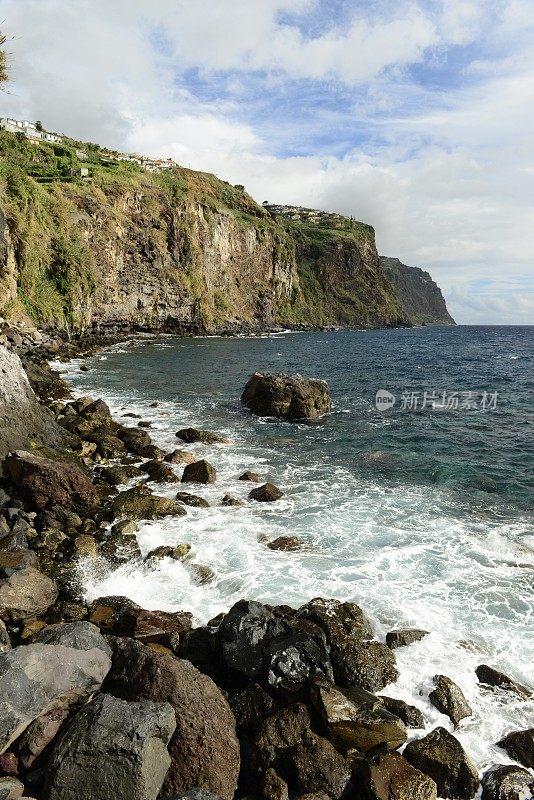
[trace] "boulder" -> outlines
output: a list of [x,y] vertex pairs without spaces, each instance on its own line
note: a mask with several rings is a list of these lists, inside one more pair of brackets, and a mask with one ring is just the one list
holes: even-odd
[[50,709],[31,723],[17,742],[20,766],[26,771],[39,766],[41,759],[39,757],[55,738],[71,712],[67,703],[59,701]]
[[230,707],[236,720],[236,728],[239,735],[243,734],[253,737],[257,734],[263,721],[278,710],[278,703],[260,686],[256,683],[250,683],[246,688],[235,694],[229,700]]
[[165,451],[152,443],[147,445],[139,447],[136,454],[143,458],[153,460],[157,460],[162,461],[165,455]]
[[175,464],[188,464],[192,463],[196,460],[194,454],[188,451],[180,449],[176,449],[169,453],[165,455],[163,460],[168,463]]
[[236,498],[229,494],[225,494],[221,501],[221,505],[227,507],[239,507],[244,505],[242,501]]
[[96,453],[103,459],[119,458],[127,455],[127,448],[120,438],[114,435],[108,427],[101,426],[84,435],[84,439],[88,440],[96,445]]
[[214,483],[216,479],[216,470],[207,460],[202,459],[191,464],[187,464],[182,475],[182,482]]
[[16,451],[4,460],[5,469],[23,498],[40,509],[57,504],[69,510],[78,512],[83,516],[91,516],[99,507],[99,496],[92,482],[83,470],[74,464],[53,460],[22,451]]
[[22,550],[0,551],[0,579],[5,579],[10,577],[16,572],[20,570],[30,568],[39,569],[39,559],[35,552],[31,550],[21,549]]
[[159,519],[169,516],[174,516],[185,515],[186,512],[182,505],[176,501],[168,498],[141,492],[135,487],[119,493],[112,503],[112,506],[115,516],[125,516],[131,519],[139,520],[144,519]]
[[62,645],[32,644],[16,648],[0,655],[0,694],[2,701],[0,708],[0,752],[5,752],[9,747],[35,719],[45,713],[59,701],[71,703],[85,700],[99,688],[110,667],[110,657],[98,647],[86,650],[79,650]]
[[177,483],[179,479],[178,478],[172,469],[160,461],[156,460],[151,460],[141,465],[140,469],[147,474],[149,480],[159,483]]
[[4,622],[0,618],[0,653],[4,653],[12,649],[11,641]]
[[511,758],[529,768],[534,768],[534,728],[526,730],[511,732],[496,744],[505,750]]
[[479,682],[493,688],[498,688],[515,693],[518,696],[526,699],[532,696],[532,691],[528,688],[516,682],[505,674],[487,665],[481,664],[475,670]]
[[127,484],[130,480],[137,479],[141,479],[145,477],[145,475],[139,468],[132,465],[114,465],[112,466],[107,466],[101,469],[100,476],[108,483],[112,486],[123,485]]
[[262,797],[266,800],[289,800],[289,791],[287,783],[281,778],[277,774],[274,769],[268,768],[263,775],[260,786]]
[[483,774],[481,782],[482,786],[481,800],[525,800],[530,795],[534,794],[534,779],[531,773],[514,765],[499,765],[493,767]]
[[229,442],[229,440],[216,433],[205,430],[189,428],[179,430],[176,434],[177,437],[188,444],[199,442],[206,444],[224,444]]
[[114,564],[128,563],[136,559],[141,558],[141,551],[135,534],[119,533],[111,533],[102,543],[99,550],[101,556]]
[[268,548],[275,551],[294,551],[302,549],[305,543],[301,537],[295,536],[281,536],[266,544]]
[[177,561],[184,561],[189,555],[192,547],[186,543],[182,543],[175,546],[160,546],[149,552],[144,560],[155,559],[170,558]]
[[11,622],[20,622],[34,616],[38,616],[45,613],[48,608],[55,602],[58,596],[58,590],[53,580],[31,566],[23,569],[16,571],[7,579],[0,581],[0,617]]
[[294,778],[295,792],[299,794],[323,792],[335,800],[341,797],[347,787],[351,777],[351,769],[348,763],[337,751],[331,743],[307,729],[303,735],[301,741],[288,753]]
[[222,800],[219,795],[216,795],[205,789],[195,788],[188,791],[172,797],[167,797],[163,800]]
[[247,470],[241,474],[238,479],[241,481],[258,482],[260,481],[260,475],[252,471]]
[[98,544],[94,536],[88,535],[80,535],[75,538],[72,544],[72,559],[91,558],[96,558],[98,555]]
[[394,654],[386,645],[378,642],[358,641],[348,639],[332,646],[330,655],[336,683],[342,687],[358,686],[370,692],[380,691],[387,685],[396,681],[398,676]]
[[350,602],[343,602],[333,599],[314,598],[298,610],[297,616],[312,622],[322,628],[330,645],[339,644],[346,639],[359,640],[372,640],[373,634],[371,623],[358,605]]
[[170,655],[155,652],[149,647],[130,639],[115,639],[113,665],[103,688],[124,699],[135,700],[147,699],[156,702],[168,702],[176,712],[177,729],[169,744],[171,764],[163,786],[163,796],[183,793],[192,788],[201,786],[228,800],[232,798],[235,791],[240,761],[239,746],[235,731],[235,721],[223,694],[208,677],[202,674],[190,663]]
[[129,452],[133,453],[142,457],[144,449],[152,444],[149,434],[138,428],[119,427],[117,431],[117,436],[123,441]]
[[419,709],[412,705],[408,704],[402,700],[381,695],[380,699],[385,710],[402,720],[407,727],[416,729],[425,727],[425,717]]
[[33,643],[52,645],[60,645],[82,651],[99,650],[111,659],[111,649],[102,635],[98,627],[87,621],[75,621],[75,622],[59,624],[49,625],[42,629],[33,639]]
[[274,502],[284,496],[284,493],[272,483],[266,483],[261,486],[255,488],[249,492],[249,498],[250,498],[259,502]]
[[0,800],[15,800],[20,797],[21,797],[24,792],[24,785],[14,777],[2,777],[0,780]]
[[417,629],[396,629],[386,633],[386,644],[392,649],[393,649],[411,644],[421,640],[424,636],[428,635],[428,631]]
[[288,774],[290,770],[290,753],[302,739],[306,731],[310,730],[312,725],[310,714],[306,706],[299,703],[280,710],[269,716],[261,723],[254,742],[254,765],[260,774],[270,767],[273,767],[282,774]]
[[455,800],[471,800],[475,795],[479,787],[478,771],[464,750],[461,744],[453,735],[443,728],[438,727],[422,739],[409,742],[404,751],[403,755],[414,767],[433,779],[437,786],[437,793],[440,798],[455,798]]
[[429,701],[442,713],[448,716],[457,728],[461,720],[472,715],[472,710],[465,697],[461,689],[449,678],[443,675],[436,675],[434,678],[436,688],[429,693]]
[[166,747],[175,729],[175,716],[172,707],[166,702],[156,703],[146,700],[139,702],[128,702],[109,695],[100,694],[69,721],[53,750],[47,768],[43,800],[79,800],[81,785],[83,797],[119,800],[156,800],[171,761]]
[[311,419],[319,417],[331,411],[331,401],[327,383],[321,380],[304,378],[299,375],[290,376],[261,373],[254,373],[247,383],[241,397],[241,403],[254,413],[261,416],[272,416],[292,420],[306,418]]
[[395,752],[381,754],[362,764],[362,766],[358,771],[358,781],[364,790],[367,800],[436,800],[437,796],[436,784],[432,779],[415,768],[402,756]]
[[114,627],[114,634],[121,636],[127,636],[146,643],[155,643],[160,642],[174,634],[181,636],[192,628],[192,615],[188,612],[177,612],[149,611],[137,608],[132,608],[125,611],[119,618]]
[[178,492],[176,495],[176,499],[180,502],[186,505],[193,507],[198,507],[205,508],[210,506],[209,502],[203,498],[199,496],[190,493],[184,492]]

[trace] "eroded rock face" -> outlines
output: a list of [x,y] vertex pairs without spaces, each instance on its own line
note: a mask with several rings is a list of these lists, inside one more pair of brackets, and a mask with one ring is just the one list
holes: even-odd
[[481,800],[525,800],[529,795],[529,793],[534,793],[534,779],[528,771],[519,767],[511,765],[502,765],[493,767],[484,774],[481,781],[482,785],[482,793]]
[[305,378],[299,375],[291,376],[256,373],[248,380],[241,398],[241,402],[254,413],[263,416],[273,416],[291,420],[307,418],[311,419],[319,417],[331,411],[331,402],[328,386],[325,381]]
[[404,751],[403,755],[414,767],[430,777],[435,781],[439,797],[461,800],[471,800],[475,795],[479,787],[478,771],[458,740],[444,728],[437,728],[422,739],[409,742]]
[[48,766],[44,794],[45,800],[79,800],[80,796],[95,798],[112,798],[116,800],[155,800],[160,790],[171,761],[166,747],[175,729],[175,717],[173,709],[168,703],[156,703],[149,701],[129,702],[101,693],[69,722],[53,750]]

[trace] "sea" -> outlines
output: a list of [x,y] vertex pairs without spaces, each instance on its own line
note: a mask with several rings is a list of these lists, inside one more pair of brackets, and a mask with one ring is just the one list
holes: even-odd
[[[416,627],[430,632],[418,643],[396,650],[400,679],[382,692],[418,706],[428,721],[426,732],[440,724],[452,731],[451,723],[427,700],[436,674],[448,675],[462,688],[474,712],[455,732],[480,770],[511,759],[494,744],[508,732],[534,725],[534,704],[508,692],[480,687],[474,671],[481,662],[502,670],[521,683],[534,687],[534,327],[451,326],[385,330],[291,333],[260,336],[183,338],[146,336],[108,348],[85,361],[90,371],[80,371],[80,360],[61,366],[76,394],[104,398],[119,421],[135,425],[137,420],[122,415],[134,413],[153,424],[149,431],[155,443],[169,451],[179,446],[209,460],[218,470],[215,484],[184,487],[208,499],[210,508],[187,508],[187,516],[142,524],[137,535],[143,555],[160,545],[191,544],[191,562],[130,563],[116,568],[88,561],[83,569],[88,600],[111,594],[126,595],[147,609],[189,610],[201,625],[242,598],[297,607],[317,596],[357,602],[368,613],[380,642],[391,628]],[[240,406],[240,395],[250,375],[258,370],[326,379],[332,395],[332,412],[317,421],[295,423],[256,417]],[[251,485],[237,479],[248,468],[286,493],[277,503],[267,504],[247,500]],[[183,445],[175,431],[190,426],[212,430],[232,440],[226,445]],[[300,536],[304,544],[299,551],[272,551],[266,543],[282,535]],[[194,565],[205,565],[213,571],[213,581],[202,585]],[[227,493],[243,501],[242,507],[223,507],[220,500]],[[172,497],[179,487],[153,484],[154,492]]]

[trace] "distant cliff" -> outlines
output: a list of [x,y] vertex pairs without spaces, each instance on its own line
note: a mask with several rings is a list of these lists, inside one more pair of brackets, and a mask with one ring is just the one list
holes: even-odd
[[[73,143],[35,145],[4,131],[0,135],[0,315],[8,316],[25,311],[39,325],[80,331],[88,328],[164,330],[182,332],[234,332],[288,325],[316,327],[328,325],[376,327],[409,323],[407,316],[380,267],[372,228],[349,220],[333,225],[326,219],[312,225],[286,219],[255,203],[240,186],[232,186],[210,174],[179,168],[160,174],[151,174],[134,165],[115,161],[96,145]],[[90,174],[85,180],[78,161],[79,146],[84,150],[83,166]]]
[[405,265],[399,259],[380,256],[380,265],[386,277],[394,289],[405,310],[413,324],[455,324],[454,320],[447,310],[446,303],[441,291],[428,272],[418,268]]

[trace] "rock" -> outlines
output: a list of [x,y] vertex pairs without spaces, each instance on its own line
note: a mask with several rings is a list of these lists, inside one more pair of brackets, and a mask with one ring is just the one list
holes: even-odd
[[124,443],[116,436],[107,427],[99,427],[85,434],[84,438],[96,445],[96,451],[99,456],[104,459],[120,458],[127,455],[127,449]]
[[113,535],[117,535],[121,534],[128,535],[135,534],[138,529],[138,525],[136,521],[129,519],[125,519],[115,523],[111,528],[109,532]]
[[534,794],[534,779],[531,773],[516,766],[510,765],[499,765],[491,768],[482,776],[482,791],[481,800],[525,800],[530,795]]
[[20,570],[29,568],[38,569],[39,565],[39,560],[35,552],[28,550],[15,550],[11,551],[0,551],[0,579],[10,578],[16,572]]
[[183,543],[175,546],[161,546],[149,552],[145,559],[147,561],[150,559],[160,559],[168,557],[174,560],[181,561],[185,560],[189,555],[191,548],[190,544]]
[[306,729],[301,740],[289,755],[295,778],[296,792],[300,794],[309,793],[323,792],[335,800],[341,797],[349,782],[351,775],[351,770],[347,762],[328,741]]
[[428,635],[428,631],[417,629],[397,629],[386,633],[386,644],[392,649],[408,645],[418,641]]
[[290,770],[289,754],[298,744],[302,739],[306,731],[311,729],[312,724],[310,714],[306,706],[299,703],[280,710],[266,718],[260,725],[257,736],[254,741],[254,758],[255,766],[260,773],[272,766],[284,774],[288,774]]
[[0,779],[0,800],[14,800],[17,798],[21,797],[24,792],[24,786],[20,781],[13,777],[4,777]]
[[247,470],[241,474],[238,479],[241,481],[258,482],[260,481],[260,477],[257,473]]
[[216,795],[205,789],[193,788],[193,789],[178,795],[171,797],[164,798],[164,800],[222,800],[219,795]]
[[415,768],[404,758],[396,752],[389,752],[377,756],[369,761],[363,763],[357,774],[368,800],[436,800],[437,796],[436,784],[432,779]]
[[229,440],[215,433],[209,431],[192,428],[180,429],[176,434],[177,437],[188,443],[192,443],[201,442],[205,444],[216,444],[218,443],[225,444],[229,442]]
[[529,768],[534,768],[534,728],[526,730],[511,732],[496,744],[505,750],[511,758]]
[[193,453],[180,449],[176,449],[164,456],[164,461],[173,464],[189,464],[193,463],[196,459]]
[[267,547],[272,550],[279,551],[293,551],[302,549],[304,545],[304,541],[301,537],[295,536],[281,536],[267,543]]
[[478,772],[458,740],[444,728],[438,727],[422,739],[409,742],[404,751],[403,755],[414,767],[433,779],[437,786],[438,797],[447,798],[454,798],[458,800],[471,800],[475,795],[479,787]]
[[230,707],[236,720],[236,726],[238,734],[245,734],[252,737],[257,734],[262,723],[265,719],[278,710],[278,704],[263,688],[256,683],[250,683],[246,688],[232,696],[229,701]]
[[111,649],[97,627],[88,621],[77,621],[75,622],[50,625],[41,630],[34,638],[34,643],[50,645],[60,645],[78,650],[88,651],[98,649],[110,659],[112,654]]
[[215,579],[216,575],[215,571],[207,565],[195,563],[191,563],[190,567],[194,583],[200,586],[211,583]]
[[50,709],[31,723],[17,743],[20,764],[25,771],[37,766],[39,757],[50,743],[54,740],[68,716],[70,710],[68,704],[64,702],[58,702]]
[[115,634],[121,636],[127,636],[146,643],[157,643],[173,634],[183,635],[192,628],[192,615],[188,612],[177,612],[149,611],[138,608],[130,608],[120,615],[113,629]]
[[228,800],[232,799],[236,786],[240,761],[239,746],[235,733],[235,721],[228,705],[221,692],[209,678],[202,674],[190,663],[172,656],[154,652],[147,646],[129,639],[118,639],[114,641],[115,653],[111,670],[105,684],[105,689],[122,698],[132,700],[148,699],[157,702],[169,702],[176,712],[177,729],[169,745],[171,764],[163,786],[163,796],[183,793],[191,788],[201,786]]
[[178,478],[171,468],[161,462],[156,460],[152,460],[142,464],[140,469],[148,475],[149,480],[159,483],[174,483],[178,482]]
[[419,709],[401,700],[381,695],[380,699],[385,710],[402,720],[407,727],[416,729],[425,727],[425,718]]
[[514,681],[507,675],[487,665],[481,664],[475,670],[477,676],[480,683],[493,687],[497,687],[504,690],[510,691],[525,699],[532,696],[532,691],[526,687]]
[[188,505],[194,507],[200,507],[205,508],[210,506],[209,502],[203,498],[199,496],[185,492],[178,492],[176,495],[176,499],[183,504]]
[[268,768],[263,775],[260,786],[263,798],[266,800],[289,800],[289,792],[287,783],[281,778],[277,774],[274,769]]
[[15,776],[19,774],[19,765],[17,756],[13,753],[9,752],[0,755],[0,770],[4,775]]
[[272,483],[266,483],[250,491],[249,498],[250,498],[259,502],[274,502],[284,496],[284,493]]
[[115,516],[126,516],[132,519],[140,520],[143,519],[159,519],[168,516],[176,516],[185,515],[186,512],[182,505],[176,501],[168,498],[155,495],[141,493],[135,488],[119,493],[113,501],[112,505]]
[[138,448],[137,454],[143,458],[153,460],[157,460],[162,461],[165,455],[165,451],[153,444],[149,444]]
[[4,459],[4,467],[23,498],[40,509],[56,504],[77,512],[84,516],[89,516],[97,510],[99,503],[99,497],[94,486],[86,474],[78,467],[70,463],[55,461],[22,451],[18,451]]
[[0,751],[5,752],[30,724],[35,719],[47,711],[53,703],[64,700],[70,703],[87,699],[92,693],[98,690],[110,666],[110,657],[100,649],[78,650],[60,645],[30,644],[0,655],[0,694],[2,701],[0,708]]
[[396,749],[406,742],[407,738],[405,726],[401,720],[382,708],[381,699],[356,687],[343,690],[338,687],[319,682],[312,690],[312,701],[317,712],[321,718],[333,745],[339,750],[345,752],[352,748],[356,748],[362,752],[367,752],[382,744],[389,748]]
[[58,590],[53,580],[32,567],[15,571],[8,579],[0,582],[0,617],[11,622],[19,622],[34,616],[42,614],[55,602],[58,596]]
[[94,536],[86,535],[80,535],[74,539],[72,546],[72,556],[74,559],[85,558],[96,558],[98,555],[98,544]]
[[373,633],[371,624],[360,607],[350,602],[343,602],[333,599],[314,598],[298,610],[297,616],[310,621],[319,626],[325,633],[329,645],[339,644],[348,639],[361,641],[372,639]]
[[4,622],[0,618],[0,653],[4,653],[12,649],[11,641]]
[[221,505],[227,507],[239,507],[245,505],[240,500],[226,493],[222,498]]
[[429,700],[440,712],[449,716],[455,727],[458,727],[459,722],[463,719],[472,715],[472,710],[467,701],[461,689],[449,678],[443,675],[436,675],[434,678],[436,689],[429,693]]
[[87,616],[87,608],[84,604],[70,601],[59,600],[47,611],[47,618],[49,622],[54,624],[83,621]]
[[115,465],[102,468],[100,475],[104,480],[112,486],[123,485],[127,484],[131,480],[144,478],[144,473],[137,467],[130,465]]
[[83,796],[93,798],[112,798],[116,800],[156,800],[171,761],[166,747],[175,729],[174,711],[168,703],[156,703],[145,700],[138,702],[129,702],[107,695],[99,695],[69,722],[53,750],[47,768],[44,795],[45,800],[78,800],[80,796],[80,781],[83,775]]
[[142,554],[135,534],[115,534],[111,533],[102,543],[99,549],[100,555],[112,563],[119,564],[128,563],[136,559],[140,559]]
[[395,658],[390,649],[384,644],[377,642],[357,641],[348,639],[332,646],[330,654],[336,683],[342,687],[358,686],[370,692],[380,691],[387,685],[396,681],[398,677]]
[[182,482],[213,483],[216,479],[216,470],[209,462],[204,459],[202,459],[191,464],[187,464],[184,470],[182,478]]
[[108,596],[99,598],[92,603],[88,611],[89,619],[90,622],[106,633],[114,633],[120,622],[121,617],[130,610],[135,609],[141,610],[139,606],[128,598],[120,596]]
[[129,452],[131,452],[137,455],[143,456],[143,449],[152,444],[150,436],[144,431],[138,428],[134,428],[120,427],[117,431],[117,436],[123,441]]
[[272,416],[292,420],[306,418],[310,419],[319,417],[331,411],[331,401],[327,383],[321,380],[304,378],[299,375],[292,376],[256,373],[248,381],[241,397],[241,403],[254,413],[261,416]]

